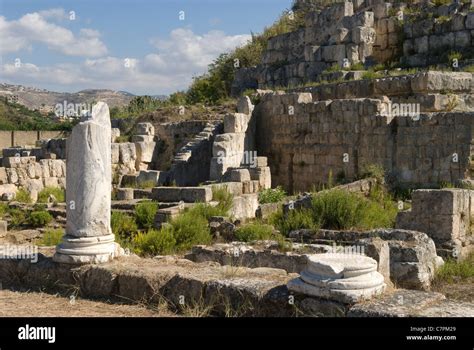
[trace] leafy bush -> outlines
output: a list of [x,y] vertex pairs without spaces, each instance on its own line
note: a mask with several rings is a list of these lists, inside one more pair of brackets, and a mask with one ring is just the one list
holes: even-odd
[[31,226],[36,227],[42,227],[47,225],[52,221],[53,217],[46,211],[34,211],[30,213],[28,221]]
[[299,210],[292,210],[285,216],[282,210],[276,213],[270,218],[270,222],[284,235],[287,236],[291,231],[301,229],[318,229],[319,225],[315,223],[313,217],[311,209],[301,209]]
[[173,253],[176,245],[176,241],[173,232],[173,227],[167,226],[160,230],[150,230],[146,233],[140,233],[133,238],[133,244],[135,248],[136,253],[143,255],[164,255]]
[[332,190],[319,193],[313,197],[312,201],[313,221],[321,226],[321,228],[338,230],[351,229],[369,229],[385,227],[393,227],[397,211],[396,205],[387,198],[385,202],[367,199],[360,195],[339,190]]
[[5,203],[0,203],[0,218],[1,220],[8,211],[8,205]]
[[47,187],[45,188],[39,192],[38,197],[38,202],[41,203],[47,203],[48,201],[49,196],[52,195],[56,198],[57,202],[60,203],[65,202],[65,193],[64,189],[59,188],[55,187]]
[[474,254],[470,254],[468,257],[461,261],[457,261],[452,259],[448,259],[443,266],[438,269],[436,273],[435,282],[444,282],[452,283],[456,281],[474,277]]
[[207,219],[212,216],[216,216],[215,214],[217,209],[207,205],[199,204],[194,207],[184,212],[170,222],[173,231],[173,235],[176,241],[176,246],[177,250],[182,251],[190,249],[193,246],[199,244],[209,244],[212,238],[210,232]]
[[273,189],[266,189],[260,192],[259,195],[259,203],[263,204],[266,203],[276,203],[281,201],[286,197],[286,193],[282,187],[278,186],[277,188]]
[[32,201],[30,194],[23,188],[19,188],[16,193],[15,200],[22,203],[31,203]]
[[212,188],[213,196],[213,201],[217,201],[219,203],[218,206],[219,210],[222,211],[223,215],[221,216],[226,216],[231,208],[232,208],[234,196],[225,188],[220,188],[214,187]]
[[377,179],[380,183],[382,183],[385,177],[385,172],[384,168],[380,165],[376,164],[368,164],[363,167],[360,176],[361,179],[368,178],[373,178]]
[[43,246],[55,246],[59,244],[62,240],[62,238],[64,235],[64,230],[60,229],[50,229],[52,230],[47,230],[43,235],[41,239],[38,241],[38,245]]
[[362,79],[368,80],[375,79],[383,77],[383,75],[381,73],[373,71],[374,70],[369,70],[365,72],[364,72],[362,76]]
[[27,213],[24,211],[19,209],[13,208],[15,209],[9,209],[8,213],[9,213],[11,219],[10,220],[10,227],[13,228],[17,228],[22,226],[28,223],[27,218]]
[[235,231],[235,236],[238,241],[249,242],[259,240],[269,240],[274,236],[273,232],[274,230],[272,226],[264,224],[258,223],[249,223],[242,226]]
[[118,211],[112,211],[111,216],[111,225],[112,231],[115,235],[123,238],[127,237],[131,237],[132,235],[137,233],[138,229],[137,225],[133,217]]
[[158,209],[158,203],[154,202],[143,202],[138,204],[135,208],[135,215],[136,223],[142,228],[146,229],[150,229],[153,227],[154,221],[155,216]]

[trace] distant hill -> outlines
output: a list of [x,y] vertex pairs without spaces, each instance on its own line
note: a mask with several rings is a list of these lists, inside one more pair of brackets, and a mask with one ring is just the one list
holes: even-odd
[[74,93],[60,93],[32,87],[27,87],[20,85],[13,85],[4,83],[0,83],[0,96],[6,97],[11,101],[24,106],[31,110],[38,110],[44,112],[48,112],[52,110],[56,104],[73,103],[73,104],[86,103],[92,103],[100,100],[108,103],[109,107],[119,107],[126,106],[135,95],[127,92],[102,89],[90,89],[84,90]]

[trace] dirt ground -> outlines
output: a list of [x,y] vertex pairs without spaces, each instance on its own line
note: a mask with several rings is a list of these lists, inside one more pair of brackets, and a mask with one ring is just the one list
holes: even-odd
[[469,302],[474,302],[474,278],[473,277],[463,280],[454,281],[453,283],[444,282],[440,283],[435,283],[432,288],[433,291],[439,292],[446,295],[447,298],[453,300]]
[[9,290],[0,290],[0,317],[101,317],[172,317],[176,315],[164,308],[159,306],[148,308],[142,305],[135,305],[113,304],[102,301],[94,301],[77,298],[73,299],[67,297],[37,292],[17,292]]

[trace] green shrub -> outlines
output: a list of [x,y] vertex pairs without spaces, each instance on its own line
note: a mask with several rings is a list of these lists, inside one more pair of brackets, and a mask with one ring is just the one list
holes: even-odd
[[364,63],[359,62],[357,63],[352,64],[350,70],[354,71],[361,70],[365,70],[365,68],[363,64]]
[[[348,229],[358,229],[362,230],[369,229],[393,227],[397,211],[396,203],[390,200],[390,196],[383,197],[382,199],[374,200],[368,199],[358,194],[337,190],[332,190],[319,193],[313,197],[312,201],[313,221],[322,228],[327,229],[343,230]],[[372,195],[374,199],[377,196]]]
[[47,187],[45,188],[39,192],[38,197],[38,202],[41,203],[47,203],[48,201],[48,196],[53,195],[58,203],[62,203],[65,202],[65,192],[63,189],[55,187]]
[[249,242],[259,240],[267,240],[272,239],[274,235],[273,232],[274,230],[272,226],[264,224],[258,223],[249,223],[242,226],[235,231],[235,236],[238,241]]
[[462,71],[473,73],[474,73],[474,64],[470,65],[469,65],[462,68]]
[[48,225],[53,219],[53,217],[46,211],[34,211],[30,213],[28,221],[31,226],[34,227],[42,227]]
[[301,209],[299,210],[290,210],[286,216],[280,211],[272,215],[270,219],[270,223],[274,225],[283,235],[287,236],[291,231],[301,229],[318,229],[319,225],[315,223],[313,217],[311,209]]
[[173,235],[176,241],[177,251],[184,251],[190,249],[192,246],[200,244],[208,244],[212,241],[207,219],[211,216],[215,216],[214,208],[207,205],[199,204],[194,207],[184,212],[170,222],[173,230]]
[[363,167],[360,176],[361,179],[368,178],[374,178],[381,183],[382,183],[385,177],[385,172],[384,168],[380,165],[376,164],[368,164]]
[[207,220],[214,216],[227,216],[228,214],[228,209],[227,211],[225,205],[220,205],[214,206],[207,204],[202,203],[198,203],[193,207],[186,212],[190,212],[193,215],[201,217]]
[[136,222],[138,226],[145,229],[149,229],[153,228],[155,215],[158,209],[158,203],[154,202],[143,202],[138,204],[135,208],[135,216]]
[[268,203],[276,203],[281,201],[286,197],[286,193],[282,187],[278,186],[277,188],[273,189],[266,189],[260,192],[259,195],[259,203],[263,204]]
[[21,203],[31,203],[32,201],[32,200],[29,193],[23,188],[19,188],[16,193],[15,200]]
[[221,216],[227,216],[233,204],[233,200],[234,196],[226,189],[228,188],[220,188],[214,187],[212,188],[213,196],[213,201],[217,201],[219,203],[218,206],[219,210],[220,210],[225,214]]
[[138,188],[142,189],[146,189],[153,188],[157,186],[156,182],[152,180],[147,180],[149,181],[143,181],[138,184]]
[[112,211],[111,216],[111,224],[112,232],[117,236],[124,238],[130,237],[137,233],[138,229],[137,225],[133,217],[124,213],[117,211]]
[[0,203],[0,219],[2,219],[8,211],[8,205],[5,203]]
[[462,59],[462,54],[460,52],[454,51],[450,51],[447,55],[448,63],[452,63],[454,59],[458,61]]
[[362,76],[362,79],[367,80],[375,79],[383,77],[383,75],[381,73],[370,70],[365,72],[364,72]]
[[27,212],[19,209],[13,208],[15,209],[9,209],[8,212],[11,218],[10,221],[10,227],[13,228],[18,228],[28,223],[27,216]]
[[443,266],[441,266],[436,272],[435,282],[445,282],[452,283],[461,280],[474,277],[474,254],[470,254],[468,257],[461,261],[457,261],[452,259],[448,259]]
[[60,229],[50,229],[52,230],[47,230],[43,235],[41,239],[36,243],[41,246],[55,246],[59,244],[62,240],[62,238],[64,235],[64,230]]
[[142,255],[164,255],[173,253],[176,245],[176,241],[174,237],[173,228],[168,225],[160,230],[150,230],[146,233],[140,233],[136,235],[133,239],[133,243],[136,253]]

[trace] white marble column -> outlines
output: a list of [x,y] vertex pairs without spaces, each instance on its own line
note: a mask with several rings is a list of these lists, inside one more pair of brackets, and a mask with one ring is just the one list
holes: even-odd
[[57,246],[54,261],[73,264],[96,263],[101,263],[109,261],[120,254],[122,250],[114,240],[110,225],[111,207],[111,126],[108,105],[103,102],[99,102],[93,106],[92,117],[87,117],[74,127],[67,143],[66,176],[66,194],[67,216],[66,232],[61,244]]

